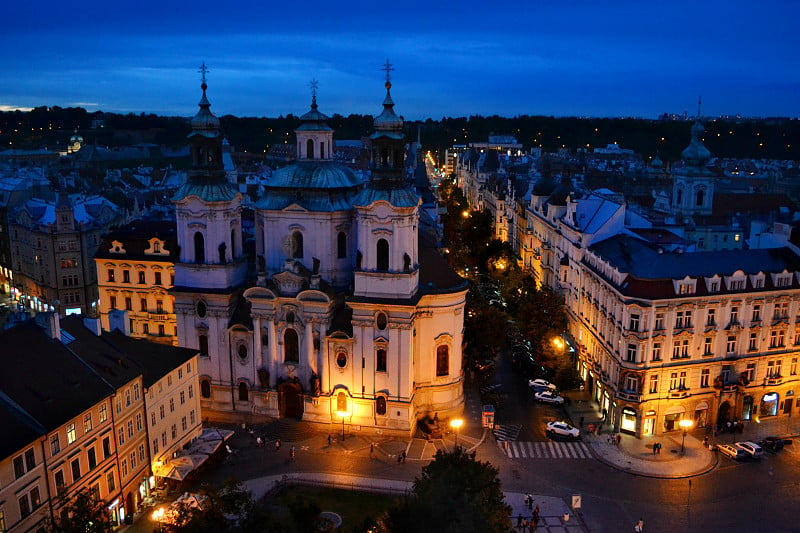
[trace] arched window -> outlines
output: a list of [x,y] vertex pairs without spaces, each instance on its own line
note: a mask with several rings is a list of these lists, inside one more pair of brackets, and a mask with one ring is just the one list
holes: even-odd
[[383,239],[379,239],[376,246],[377,250],[377,262],[376,266],[377,270],[381,271],[385,271],[389,270],[389,245],[387,240]]
[[291,328],[287,328],[284,334],[284,359],[285,363],[299,363],[299,344],[297,332]]
[[384,396],[378,396],[376,399],[376,415],[385,415],[387,409],[386,400]]
[[678,206],[682,203],[682,189],[678,188],[676,194],[676,199],[675,203],[677,207]]
[[347,237],[346,233],[342,231],[338,233],[337,238],[337,257],[341,259],[347,257]]
[[314,159],[314,142],[312,139],[308,139],[306,143],[306,158],[309,159]]
[[196,232],[194,235],[194,243],[195,259],[195,263],[205,263],[205,256],[204,237],[201,232]]
[[199,318],[205,318],[207,311],[207,307],[205,303],[206,302],[200,301],[197,304],[196,309],[196,313]]
[[378,349],[376,353],[376,372],[387,372],[387,354],[385,349]]
[[446,345],[442,345],[437,348],[436,359],[436,376],[447,376],[449,373],[449,347]]
[[386,313],[379,313],[376,318],[376,327],[380,330],[382,331],[386,329],[387,324],[388,320],[386,315],[384,314]]
[[325,146],[323,142],[320,142],[320,158],[323,159],[325,158]]
[[240,382],[238,386],[238,397],[239,401],[249,401],[249,392],[248,385],[244,382]]
[[208,336],[205,334],[200,334],[198,338],[199,342],[199,351],[200,355],[204,356],[208,356]]
[[211,387],[209,379],[201,379],[200,382],[201,396],[204,398],[211,398]]
[[241,344],[238,346],[237,353],[241,360],[246,360],[247,358],[248,352],[247,347],[245,344]]
[[303,236],[300,231],[296,231],[292,233],[293,247],[293,258],[304,258],[303,245]]
[[408,274],[411,270],[411,259],[410,257],[406,252],[403,259],[404,263],[404,272]]
[[347,412],[347,396],[344,392],[340,391],[337,395],[337,412]]
[[336,357],[336,363],[339,368],[345,368],[347,364],[347,356],[346,352],[342,351],[338,351]]
[[704,203],[704,196],[705,190],[703,189],[699,189],[696,193],[696,206],[698,207],[702,207]]

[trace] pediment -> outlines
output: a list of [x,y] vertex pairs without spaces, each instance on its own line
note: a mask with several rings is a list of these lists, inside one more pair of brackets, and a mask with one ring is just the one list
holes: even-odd
[[274,283],[275,283],[281,295],[295,296],[302,290],[304,285],[307,281],[305,277],[296,273],[289,271],[283,271],[271,277]]

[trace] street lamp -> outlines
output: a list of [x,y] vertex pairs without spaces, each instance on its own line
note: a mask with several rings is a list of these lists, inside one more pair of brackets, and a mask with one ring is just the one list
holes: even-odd
[[685,450],[685,439],[687,432],[693,425],[693,421],[689,419],[683,419],[679,421],[679,425],[683,430],[681,450],[681,455],[683,455]]
[[346,411],[337,411],[338,416],[340,416],[342,421],[342,442],[344,442],[345,438],[345,418],[349,416],[350,416],[350,412]]
[[163,507],[153,510],[152,516],[153,520],[158,523],[158,530],[159,532],[163,530],[162,522],[163,516],[164,518],[165,511]]
[[456,431],[455,442],[454,448],[455,447],[457,447],[457,442],[459,430],[460,428],[463,424],[463,419],[452,419],[450,422],[450,426]]
[[560,336],[558,337],[553,338],[552,343],[558,350],[562,350],[564,348],[565,344],[562,338]]

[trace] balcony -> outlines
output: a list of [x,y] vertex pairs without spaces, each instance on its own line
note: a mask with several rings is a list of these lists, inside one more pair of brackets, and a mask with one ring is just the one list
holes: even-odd
[[669,398],[674,399],[684,398],[689,396],[690,394],[689,390],[684,388],[685,389],[673,389],[669,391]]
[[148,312],[147,317],[148,315],[148,320],[155,321],[167,321],[170,315],[168,313],[161,311],[163,312],[156,312],[154,313]]
[[765,378],[765,386],[776,386],[781,384],[783,380],[782,376],[772,376],[774,377],[769,377]]
[[725,393],[734,393],[738,391],[739,384],[727,384],[722,387],[722,392]]
[[638,403],[641,402],[641,394],[631,391],[627,391],[623,390],[618,393],[618,398],[625,401]]

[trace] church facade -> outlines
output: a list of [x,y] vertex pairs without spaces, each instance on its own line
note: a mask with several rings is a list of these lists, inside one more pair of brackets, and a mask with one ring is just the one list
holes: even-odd
[[201,399],[205,416],[224,415],[291,417],[320,423],[345,424],[367,430],[410,434],[417,420],[425,415],[446,417],[463,411],[462,337],[466,282],[454,273],[426,233],[420,211],[421,200],[406,177],[403,120],[395,114],[388,74],[382,113],[375,118],[371,137],[372,167],[368,180],[334,161],[334,133],[316,104],[316,93],[296,132],[297,162],[274,171],[254,205],[256,262],[249,270],[242,242],[243,195],[227,182],[221,160],[222,140],[218,119],[210,111],[204,78],[199,111],[192,121],[191,143],[192,167],[187,183],[175,196],[180,259],[175,266],[175,307],[179,344],[199,350]]

